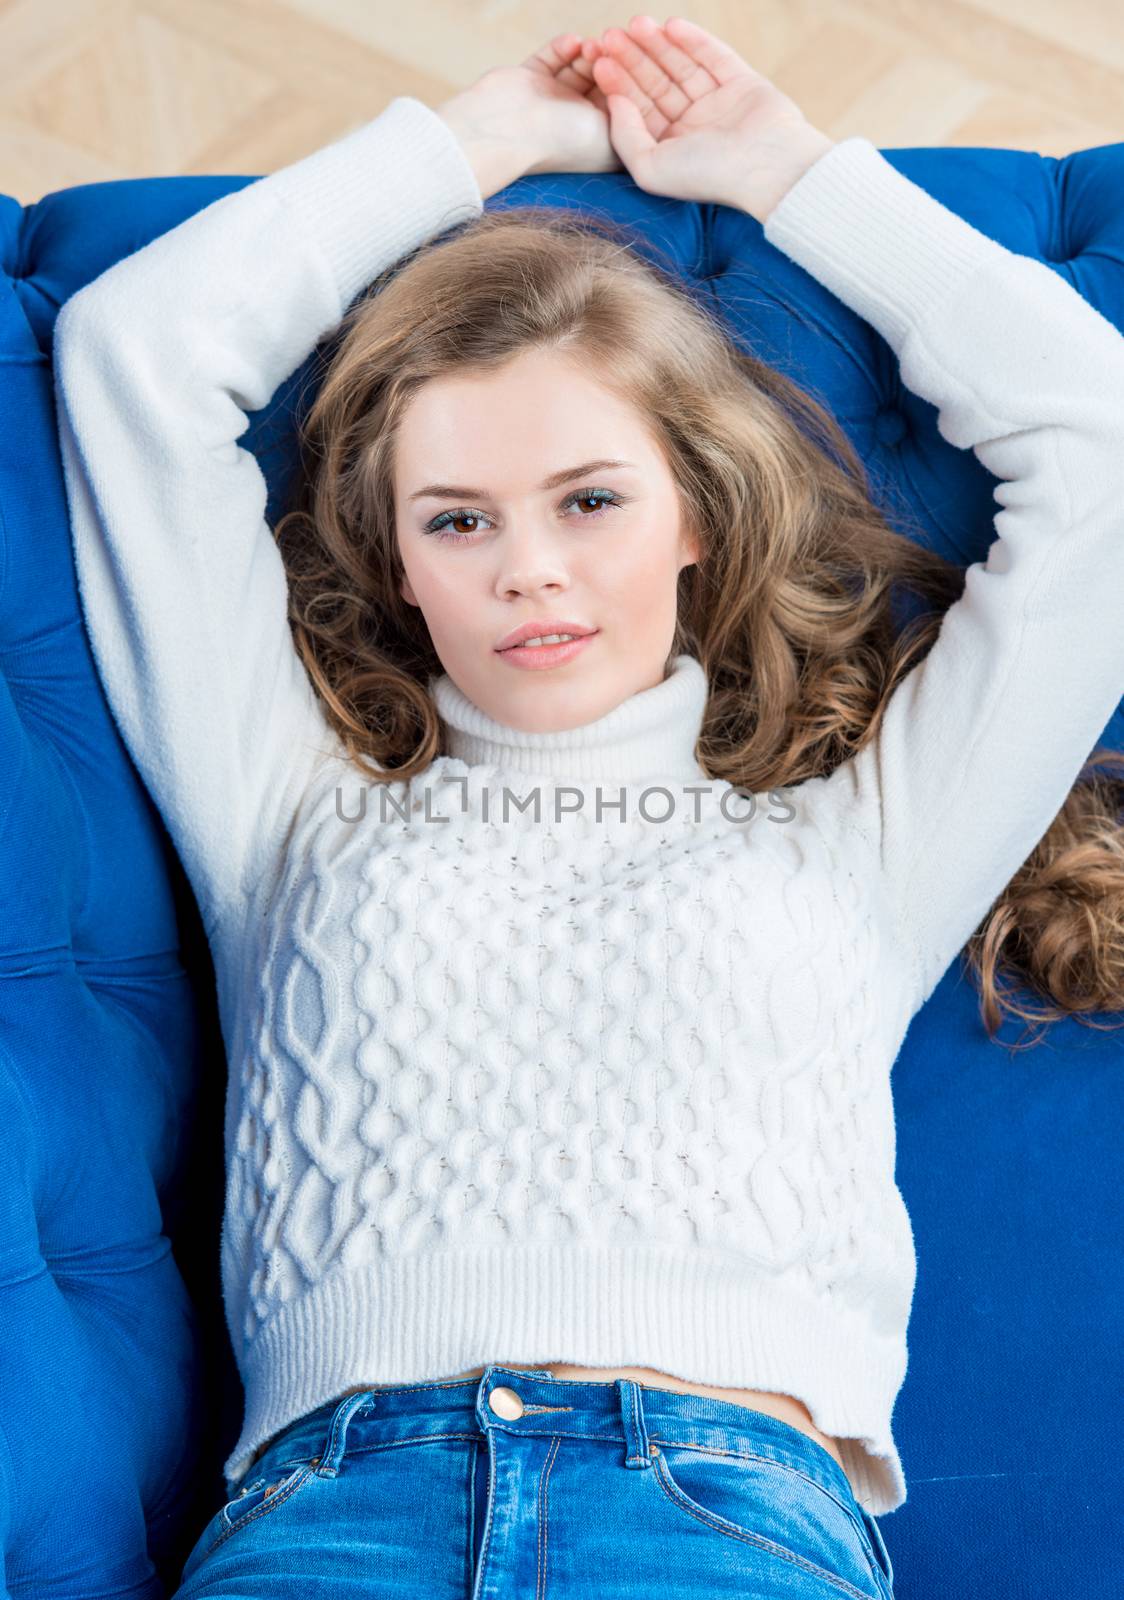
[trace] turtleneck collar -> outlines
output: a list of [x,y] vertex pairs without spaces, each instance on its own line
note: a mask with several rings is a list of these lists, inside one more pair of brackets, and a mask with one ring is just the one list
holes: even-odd
[[430,691],[447,729],[445,753],[470,765],[493,765],[501,769],[567,780],[629,782],[658,777],[692,780],[706,777],[693,754],[703,723],[709,685],[702,664],[688,653],[674,656],[667,675],[658,685],[633,694],[603,716],[579,727],[559,731],[523,732],[494,720],[466,697],[446,672],[430,680]]

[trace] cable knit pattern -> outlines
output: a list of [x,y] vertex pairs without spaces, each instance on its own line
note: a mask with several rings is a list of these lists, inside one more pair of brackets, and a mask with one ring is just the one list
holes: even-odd
[[[647,1364],[702,1382],[807,1391],[807,1374],[792,1357],[787,1319],[867,1325],[885,1345],[872,1380],[896,1388],[913,1281],[911,1229],[893,1184],[889,1073],[916,987],[871,893],[879,880],[798,812],[799,795],[750,798],[708,779],[693,757],[708,692],[701,664],[681,655],[667,679],[609,714],[621,748],[641,767],[644,724],[658,728],[665,767],[620,785],[590,776],[614,748],[584,729],[541,736],[514,766],[510,734],[467,703],[446,676],[434,688],[452,748],[472,748],[475,762],[445,756],[412,783],[369,789],[339,753],[324,761],[297,809],[282,869],[252,908],[243,982],[252,999],[230,1172],[228,1228],[249,1250],[226,1260],[230,1304],[247,1285],[237,1328],[258,1402],[231,1466],[282,1424],[279,1403],[296,1414],[314,1405],[306,1351],[277,1344],[288,1312],[324,1319],[328,1302],[371,1340],[364,1350],[345,1342],[324,1394],[355,1380],[408,1380],[503,1359]],[[865,1491],[893,1495],[897,1469],[888,1435],[848,1443],[853,1474]],[[816,1401],[832,1432],[857,1432],[837,1371]],[[565,1264],[530,1296],[523,1279],[529,1253]],[[456,1274],[466,1273],[478,1309],[462,1320]],[[544,753],[565,758],[568,783],[541,773]],[[666,1274],[688,1273],[683,1303],[670,1299]],[[852,1358],[867,1365],[872,1353],[856,1335]],[[696,1304],[695,1265],[711,1282]],[[879,997],[888,973],[898,1004]]]
[[[871,1200],[872,1175],[851,1159],[864,1122],[852,1071],[838,1063],[879,1035],[873,962],[862,962],[853,927],[869,928],[853,878],[847,906],[832,900],[840,865],[820,839],[792,836],[792,819],[696,825],[682,809],[669,823],[597,824],[582,814],[555,832],[528,818],[480,823],[478,804],[485,788],[498,815],[500,772],[448,760],[426,776],[463,775],[474,814],[462,824],[324,824],[336,798],[316,785],[289,849],[291,869],[261,924],[267,935],[256,957],[258,1070],[248,1079],[237,1144],[255,1249],[243,1334],[251,1341],[271,1309],[338,1263],[363,1267],[371,1227],[390,1256],[455,1245],[465,1231],[482,1246],[532,1238],[634,1244],[653,1235],[675,1247],[703,1241],[759,1259],[775,1272],[802,1261],[818,1289],[852,1276],[857,1265],[849,1218]],[[822,974],[843,968],[855,981],[845,1017],[826,1007]],[[765,926],[750,915],[751,891],[776,905]],[[322,888],[337,878],[355,886],[344,901]],[[765,1058],[779,1065],[767,1075],[737,1068]],[[683,657],[679,670],[706,684],[699,664]],[[733,1121],[747,1136],[732,1146],[725,1134]],[[497,872],[497,851],[513,871]]]
[[383,268],[483,203],[470,165],[442,118],[407,96],[339,142],[221,199],[116,265],[64,306],[54,336],[59,431],[84,616],[111,707],[188,871],[211,940],[229,1069],[222,1272],[228,1323],[247,1397],[242,1432],[225,1466],[231,1489],[277,1430],[353,1385],[435,1379],[494,1361],[652,1367],[692,1382],[794,1394],[839,1447],[859,1501],[877,1516],[906,1499],[890,1416],[905,1373],[916,1257],[896,1174],[891,1070],[912,1016],[1052,819],[1114,709],[1124,677],[1121,407],[1124,339],[1056,273],[987,239],[896,171],[865,139],[847,139],[819,158],[768,217],[765,234],[872,324],[900,360],[902,380],[937,407],[940,430],[1001,478],[995,542],[944,619],[938,640],[888,703],[876,740],[829,776],[752,800],[706,778],[695,757],[708,689],[701,663],[679,655],[667,676],[584,727],[548,734],[506,729],[469,702],[446,674],[430,684],[445,733],[441,757],[412,783],[367,787],[329,728],[290,638],[284,568],[264,515],[267,489],[255,458],[236,443],[248,423]]

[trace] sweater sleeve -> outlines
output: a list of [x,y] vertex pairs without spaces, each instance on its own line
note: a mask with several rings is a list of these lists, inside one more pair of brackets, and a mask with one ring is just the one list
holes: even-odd
[[866,138],[853,137],[836,145],[811,166],[766,218],[764,234],[876,329],[899,358],[903,383],[935,406],[941,437],[975,455],[997,479],[995,534],[985,559],[968,566],[964,592],[943,616],[938,639],[892,694],[876,737],[854,757],[806,789],[808,799],[865,838],[917,970],[919,1007],[1051,824],[1124,693],[1124,336],[1057,273],[985,236],[897,171]]
[[388,266],[431,237],[483,210],[482,195],[467,157],[443,119],[419,100],[401,96],[370,122],[296,163],[224,196],[107,270],[68,301],[57,319],[54,348],[56,410],[80,597],[94,658],[118,727],[178,850],[209,933],[219,913],[240,903],[256,873],[276,852],[316,757],[334,738],[290,633],[285,565],[265,516],[267,485],[253,453],[237,443],[249,419],[339,323],[356,294]]

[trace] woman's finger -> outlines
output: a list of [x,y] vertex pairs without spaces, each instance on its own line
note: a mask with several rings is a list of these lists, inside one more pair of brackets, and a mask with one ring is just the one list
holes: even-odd
[[657,68],[689,101],[693,102],[714,91],[719,85],[707,68],[670,38],[666,30],[647,15],[633,17],[626,35],[651,58]]
[[557,35],[522,63],[538,72],[548,72],[565,88],[584,96],[602,112],[608,115],[608,106],[594,78],[591,66],[582,54],[583,38],[575,34]]
[[555,36],[525,61],[523,65],[540,65],[546,67],[553,75],[558,76],[568,69],[574,58],[580,54],[582,42],[581,37],[572,33]]
[[669,124],[669,120],[652,101],[635,79],[616,59],[606,54],[595,60],[594,67],[595,78],[606,96],[619,95],[630,100],[636,107],[651,138],[658,141]]
[[583,53],[579,52],[570,65],[559,74],[559,81],[586,95],[590,102],[606,113],[608,109],[604,94],[597,82],[592,63]]
[[667,74],[646,48],[642,48],[637,40],[620,28],[610,27],[602,35],[602,44],[606,55],[625,69],[652,103],[669,122],[677,119],[693,102]]
[[668,19],[664,29],[665,34],[688,55],[708,71],[716,85],[720,86],[745,72],[748,65],[735,51],[707,30],[689,19],[677,16]]
[[587,87],[595,82],[592,69],[592,63],[586,57],[580,49],[562,72],[581,78],[583,84]]
[[[657,142],[635,102],[628,94],[612,93],[609,102],[612,145],[623,164],[637,182],[643,184],[643,174],[650,156],[657,147]],[[659,113],[653,107],[653,115],[658,117]]]

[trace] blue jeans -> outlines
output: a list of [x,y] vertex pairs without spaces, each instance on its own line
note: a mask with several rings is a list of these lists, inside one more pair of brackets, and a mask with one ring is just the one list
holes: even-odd
[[876,1520],[858,1505],[844,1471],[816,1441],[783,1421],[736,1403],[665,1390],[622,1379],[593,1383],[491,1364],[481,1378],[379,1386],[329,1402],[285,1428],[248,1472],[242,1490],[214,1514],[189,1556],[174,1600],[399,1600],[399,1596],[437,1600],[627,1599],[652,1595],[711,1599],[715,1594],[892,1600],[892,1569]]

